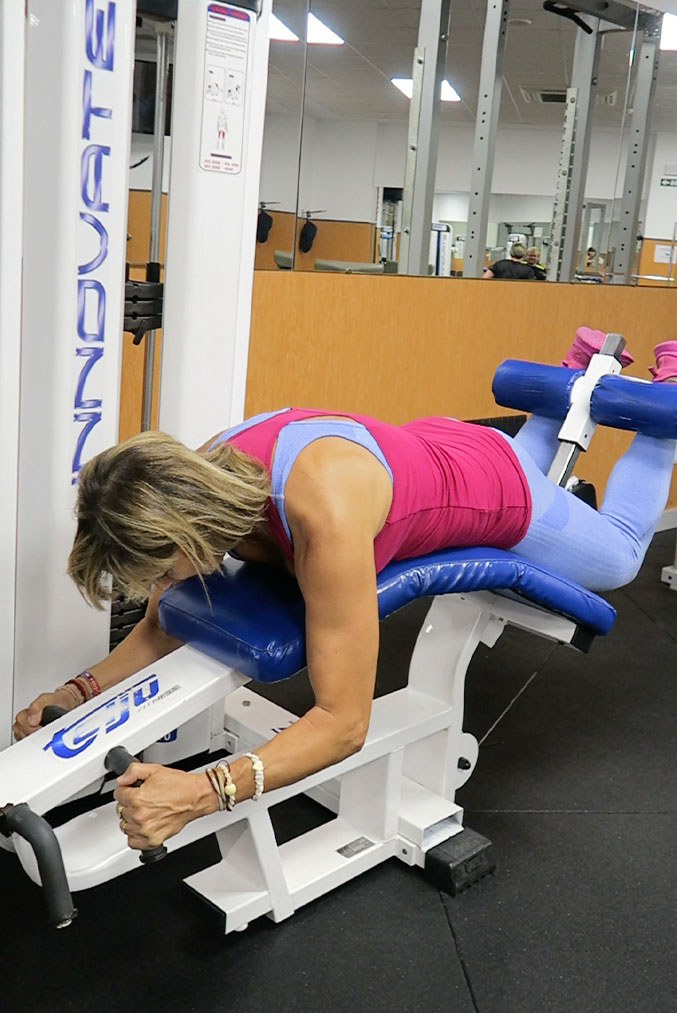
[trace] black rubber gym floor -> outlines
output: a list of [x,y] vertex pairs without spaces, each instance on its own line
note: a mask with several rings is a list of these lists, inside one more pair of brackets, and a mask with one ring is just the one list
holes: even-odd
[[[639,577],[629,588],[607,595],[620,613],[614,630],[583,655],[509,629],[492,651],[481,649],[471,663],[466,694],[466,727],[482,740],[478,768],[460,796],[468,825],[493,840],[498,871],[455,898],[442,895],[416,871],[393,860],[304,908],[279,926],[260,918],[245,932],[223,936],[181,885],[182,878],[218,859],[215,840],[207,839],[171,855],[163,862],[76,896],[80,917],[60,933],[46,926],[41,892],[27,880],[13,856],[0,851],[0,886],[5,924],[2,942],[0,1009],[9,1013],[92,1009],[98,1013],[176,1011],[259,1013],[274,1011],[480,1011],[484,1013],[673,1013],[677,1008],[676,928],[677,594],[660,583],[660,568],[674,557],[675,532],[657,534]],[[418,602],[384,623],[378,687],[382,693],[402,683],[424,605]],[[322,818],[320,809],[303,798],[286,804],[274,815],[279,838],[289,837]],[[308,699],[303,675],[275,689],[276,696],[293,709]]]

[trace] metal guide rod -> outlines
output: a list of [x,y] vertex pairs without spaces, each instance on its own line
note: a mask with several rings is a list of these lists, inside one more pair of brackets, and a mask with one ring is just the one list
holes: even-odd
[[671,243],[669,256],[669,260],[666,284],[669,286],[671,281],[672,271],[674,260],[675,250],[675,246],[677,242],[677,220],[673,226],[673,230]]
[[16,572],[17,485],[18,480],[21,354],[23,186],[24,135],[24,91],[26,19],[23,7],[9,0],[0,0],[0,176],[0,433],[0,472],[3,477],[3,494],[0,506],[0,647],[0,750],[11,741],[12,716],[15,712],[13,694]]
[[414,189],[417,163],[417,154],[419,137],[423,71],[425,63],[425,50],[418,46],[414,52],[412,76],[412,95],[410,103],[406,159],[403,192],[402,228],[400,238],[398,273],[406,274],[410,273],[409,268]]
[[575,106],[576,125],[575,132],[575,144],[567,182],[567,211],[560,248],[560,264],[558,280],[567,281],[572,279],[577,266],[581,216],[588,163],[592,125],[592,114],[595,105],[602,36],[599,30],[599,19],[589,19],[590,35],[581,29],[577,32],[571,84],[578,91]]
[[[622,335],[615,333],[608,333],[598,356],[609,356],[618,360],[618,364],[614,363],[612,369],[605,367],[599,362],[595,364],[593,359],[593,368],[588,367],[585,375],[576,384],[587,381],[582,395],[578,392],[578,402],[575,395],[560,432],[560,445],[554,457],[547,476],[552,481],[561,486],[565,486],[572,473],[576,461],[581,451],[587,449],[596,424],[589,415],[589,397],[598,378],[607,372],[620,372],[620,355],[626,343]],[[587,404],[585,399],[587,393]]]
[[[157,55],[154,127],[154,139],[150,216],[149,261],[147,269],[147,281],[159,281],[160,271],[160,246],[162,203],[162,190],[164,159],[164,147],[168,75],[169,35],[171,28],[164,25],[156,25],[156,51]],[[152,409],[155,351],[155,328],[145,334],[143,386],[141,427],[144,432],[152,427]]]
[[640,52],[630,133],[630,144],[621,204],[619,240],[615,258],[612,281],[616,284],[630,284],[636,249],[639,215],[642,193],[642,186],[650,136],[650,123],[658,71],[659,49],[662,20],[662,15],[647,21],[644,26],[643,40]]
[[488,4],[484,32],[479,93],[475,131],[468,214],[467,238],[464,255],[463,277],[482,277],[485,261],[486,238],[494,163],[496,137],[499,115],[503,76],[503,64],[510,0]]
[[434,190],[439,141],[440,96],[449,34],[450,0],[422,0],[419,28],[418,44],[414,57],[412,98],[410,108],[409,131],[403,202],[403,225],[399,261],[399,273],[427,275]]
[[566,96],[564,128],[562,138],[551,229],[551,242],[547,276],[548,281],[559,281],[563,241],[568,212],[568,185],[576,140],[576,116],[577,88],[568,88]]

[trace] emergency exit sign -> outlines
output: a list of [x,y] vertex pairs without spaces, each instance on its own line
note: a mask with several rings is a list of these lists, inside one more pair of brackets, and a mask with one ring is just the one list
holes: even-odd
[[662,177],[660,180],[660,187],[677,187],[677,177]]

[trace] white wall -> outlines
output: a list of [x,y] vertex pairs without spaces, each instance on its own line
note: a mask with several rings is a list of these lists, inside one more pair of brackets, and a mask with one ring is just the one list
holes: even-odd
[[673,171],[677,161],[677,134],[660,134],[656,139],[655,151],[653,162],[649,167],[646,174],[648,189],[648,205],[644,230],[645,236],[653,238],[672,238],[673,229],[677,220],[677,187],[660,186],[660,178],[669,178],[665,170],[668,165]]
[[[299,208],[303,210],[326,209],[323,217],[359,221],[374,221],[377,186],[403,186],[407,136],[406,124],[380,124],[362,121],[317,120],[305,117]],[[545,220],[550,217],[555,188],[561,141],[560,131],[525,127],[499,130],[491,190],[494,195],[521,195],[529,199],[518,208],[493,207],[489,217]],[[266,118],[261,199],[291,201],[291,188],[285,193],[286,180],[296,167],[296,118],[274,115]],[[593,132],[585,196],[592,200],[618,200],[622,193],[627,146],[615,131]],[[436,186],[437,194],[467,194],[470,177],[474,127],[467,125],[441,131]],[[435,215],[450,220],[467,216],[467,205],[462,212]],[[548,199],[550,211],[543,213]],[[645,193],[650,185],[647,174]],[[285,209],[293,209],[293,201]]]
[[[377,186],[403,186],[407,135],[406,124],[381,124],[365,121],[315,120],[305,117],[299,193],[299,209],[325,212],[318,217],[359,221],[375,221]],[[551,215],[561,139],[559,131],[527,127],[498,130],[489,220],[548,221]],[[260,199],[275,205],[278,210],[294,212],[297,203],[299,124],[295,116],[268,115],[265,124]],[[449,221],[466,221],[474,129],[468,125],[441,131],[434,217]],[[666,164],[677,165],[677,133],[661,134],[651,140],[643,193],[647,206],[644,235],[669,239],[677,216],[677,188],[660,187]],[[585,195],[589,200],[606,201],[618,219],[628,143],[615,132],[593,132]],[[130,189],[151,189],[153,139],[146,135],[132,135],[131,164],[147,159],[130,173]],[[166,138],[163,189],[167,190],[171,139]]]

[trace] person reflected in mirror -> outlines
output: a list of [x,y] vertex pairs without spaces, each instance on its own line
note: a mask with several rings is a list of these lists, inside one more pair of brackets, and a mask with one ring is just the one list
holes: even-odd
[[535,274],[531,267],[525,262],[526,249],[522,243],[514,243],[510,249],[510,257],[496,261],[484,269],[483,279],[535,280]]
[[532,270],[537,281],[538,280],[546,280],[546,267],[540,260],[540,251],[538,247],[532,246],[526,250],[526,263]]

